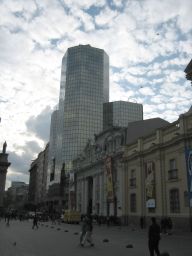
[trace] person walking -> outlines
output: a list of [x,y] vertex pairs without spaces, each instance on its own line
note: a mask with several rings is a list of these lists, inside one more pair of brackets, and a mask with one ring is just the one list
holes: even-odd
[[84,246],[84,245],[83,241],[87,230],[87,216],[84,216],[82,219],[81,233],[80,238],[80,245],[83,246]]
[[140,219],[140,228],[143,229],[145,228],[145,220],[144,216],[141,216]]
[[160,233],[160,227],[156,222],[156,218],[154,217],[151,218],[152,223],[149,228],[148,233],[148,244],[150,255],[150,256],[154,256],[154,252],[155,252],[157,256],[161,255],[160,254],[159,249]]
[[38,229],[38,218],[36,214],[35,215],[33,219],[33,224],[32,228],[33,230],[36,226],[36,229]]
[[90,217],[89,215],[86,219],[85,231],[86,231],[82,241],[81,244],[81,246],[84,246],[87,241],[90,245],[90,246],[94,246],[92,238],[92,232],[93,228],[91,215]]
[[8,211],[6,218],[6,226],[8,226],[9,228],[10,224],[10,219],[11,215]]
[[87,229],[85,236],[85,242],[87,242],[91,245],[89,246],[94,246],[94,245],[92,237],[93,226],[92,222],[92,218],[90,215],[87,220],[87,224],[86,231]]

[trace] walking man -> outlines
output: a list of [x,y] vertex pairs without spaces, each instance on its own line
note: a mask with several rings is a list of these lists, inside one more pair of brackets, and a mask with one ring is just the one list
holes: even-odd
[[33,219],[33,224],[32,228],[33,230],[36,226],[36,229],[38,229],[38,218],[36,214],[35,215]]
[[92,232],[93,228],[92,221],[92,217],[90,216],[88,216],[86,220],[86,232],[84,238],[82,242],[83,246],[85,246],[83,245],[87,242],[91,245],[89,246],[94,246],[92,238]]
[[81,230],[80,241],[80,245],[83,246],[85,245],[83,243],[87,228],[87,216],[85,216],[84,218],[83,216]]
[[154,256],[154,252],[155,252],[157,256],[161,255],[160,254],[159,249],[160,231],[160,227],[156,222],[155,216],[151,218],[152,223],[149,228],[148,235],[148,244],[149,248],[150,256]]
[[8,211],[6,218],[6,222],[7,220],[6,224],[9,228],[10,225],[10,218],[11,216],[9,212]]

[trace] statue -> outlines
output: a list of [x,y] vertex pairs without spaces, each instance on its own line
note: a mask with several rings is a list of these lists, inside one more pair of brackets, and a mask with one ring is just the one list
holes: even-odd
[[3,151],[1,151],[5,154],[6,153],[6,149],[7,145],[6,140],[3,145]]

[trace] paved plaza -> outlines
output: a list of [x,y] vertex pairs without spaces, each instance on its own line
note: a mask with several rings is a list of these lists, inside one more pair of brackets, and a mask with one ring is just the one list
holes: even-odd
[[[38,230],[32,230],[32,221],[11,221],[9,227],[6,226],[3,218],[0,223],[0,256],[59,256],[63,255],[72,256],[108,256],[106,255],[115,256],[149,256],[147,244],[147,230],[133,230],[129,227],[122,227],[112,226],[108,227],[94,225],[93,236],[95,246],[91,247],[87,246],[83,247],[79,247],[79,239],[80,225],[73,225],[67,224],[53,225],[49,222],[40,223]],[[160,248],[161,252],[169,250],[170,256],[192,256],[192,233],[182,233],[176,232],[172,235],[163,235],[160,244]],[[133,245],[133,248],[126,248],[129,244]],[[108,238],[108,242],[104,242],[102,241]]]

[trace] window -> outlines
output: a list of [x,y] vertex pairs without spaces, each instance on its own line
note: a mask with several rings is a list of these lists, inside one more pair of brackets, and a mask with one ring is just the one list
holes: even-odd
[[168,179],[170,180],[179,178],[178,177],[178,170],[176,169],[171,169],[173,170],[169,170],[168,173]]
[[175,169],[176,169],[176,160],[174,159],[170,159],[169,163],[170,169],[170,170]]
[[178,170],[176,168],[176,160],[174,159],[170,159],[169,164],[170,170],[169,168],[168,175],[168,179],[170,180],[179,178],[178,177]]
[[180,212],[180,208],[179,193],[179,189],[171,189],[169,194],[170,206],[170,212],[173,213],[178,213]]
[[132,169],[131,172],[131,178],[135,178],[136,177],[136,173],[135,169]]
[[137,170],[133,169],[131,171],[131,177],[129,181],[130,188],[131,187],[136,187],[136,171]]
[[189,198],[188,191],[184,191],[184,205],[185,207],[189,207]]
[[134,193],[130,195],[130,211],[132,212],[136,212],[136,194]]
[[136,187],[136,178],[130,178],[130,187]]

